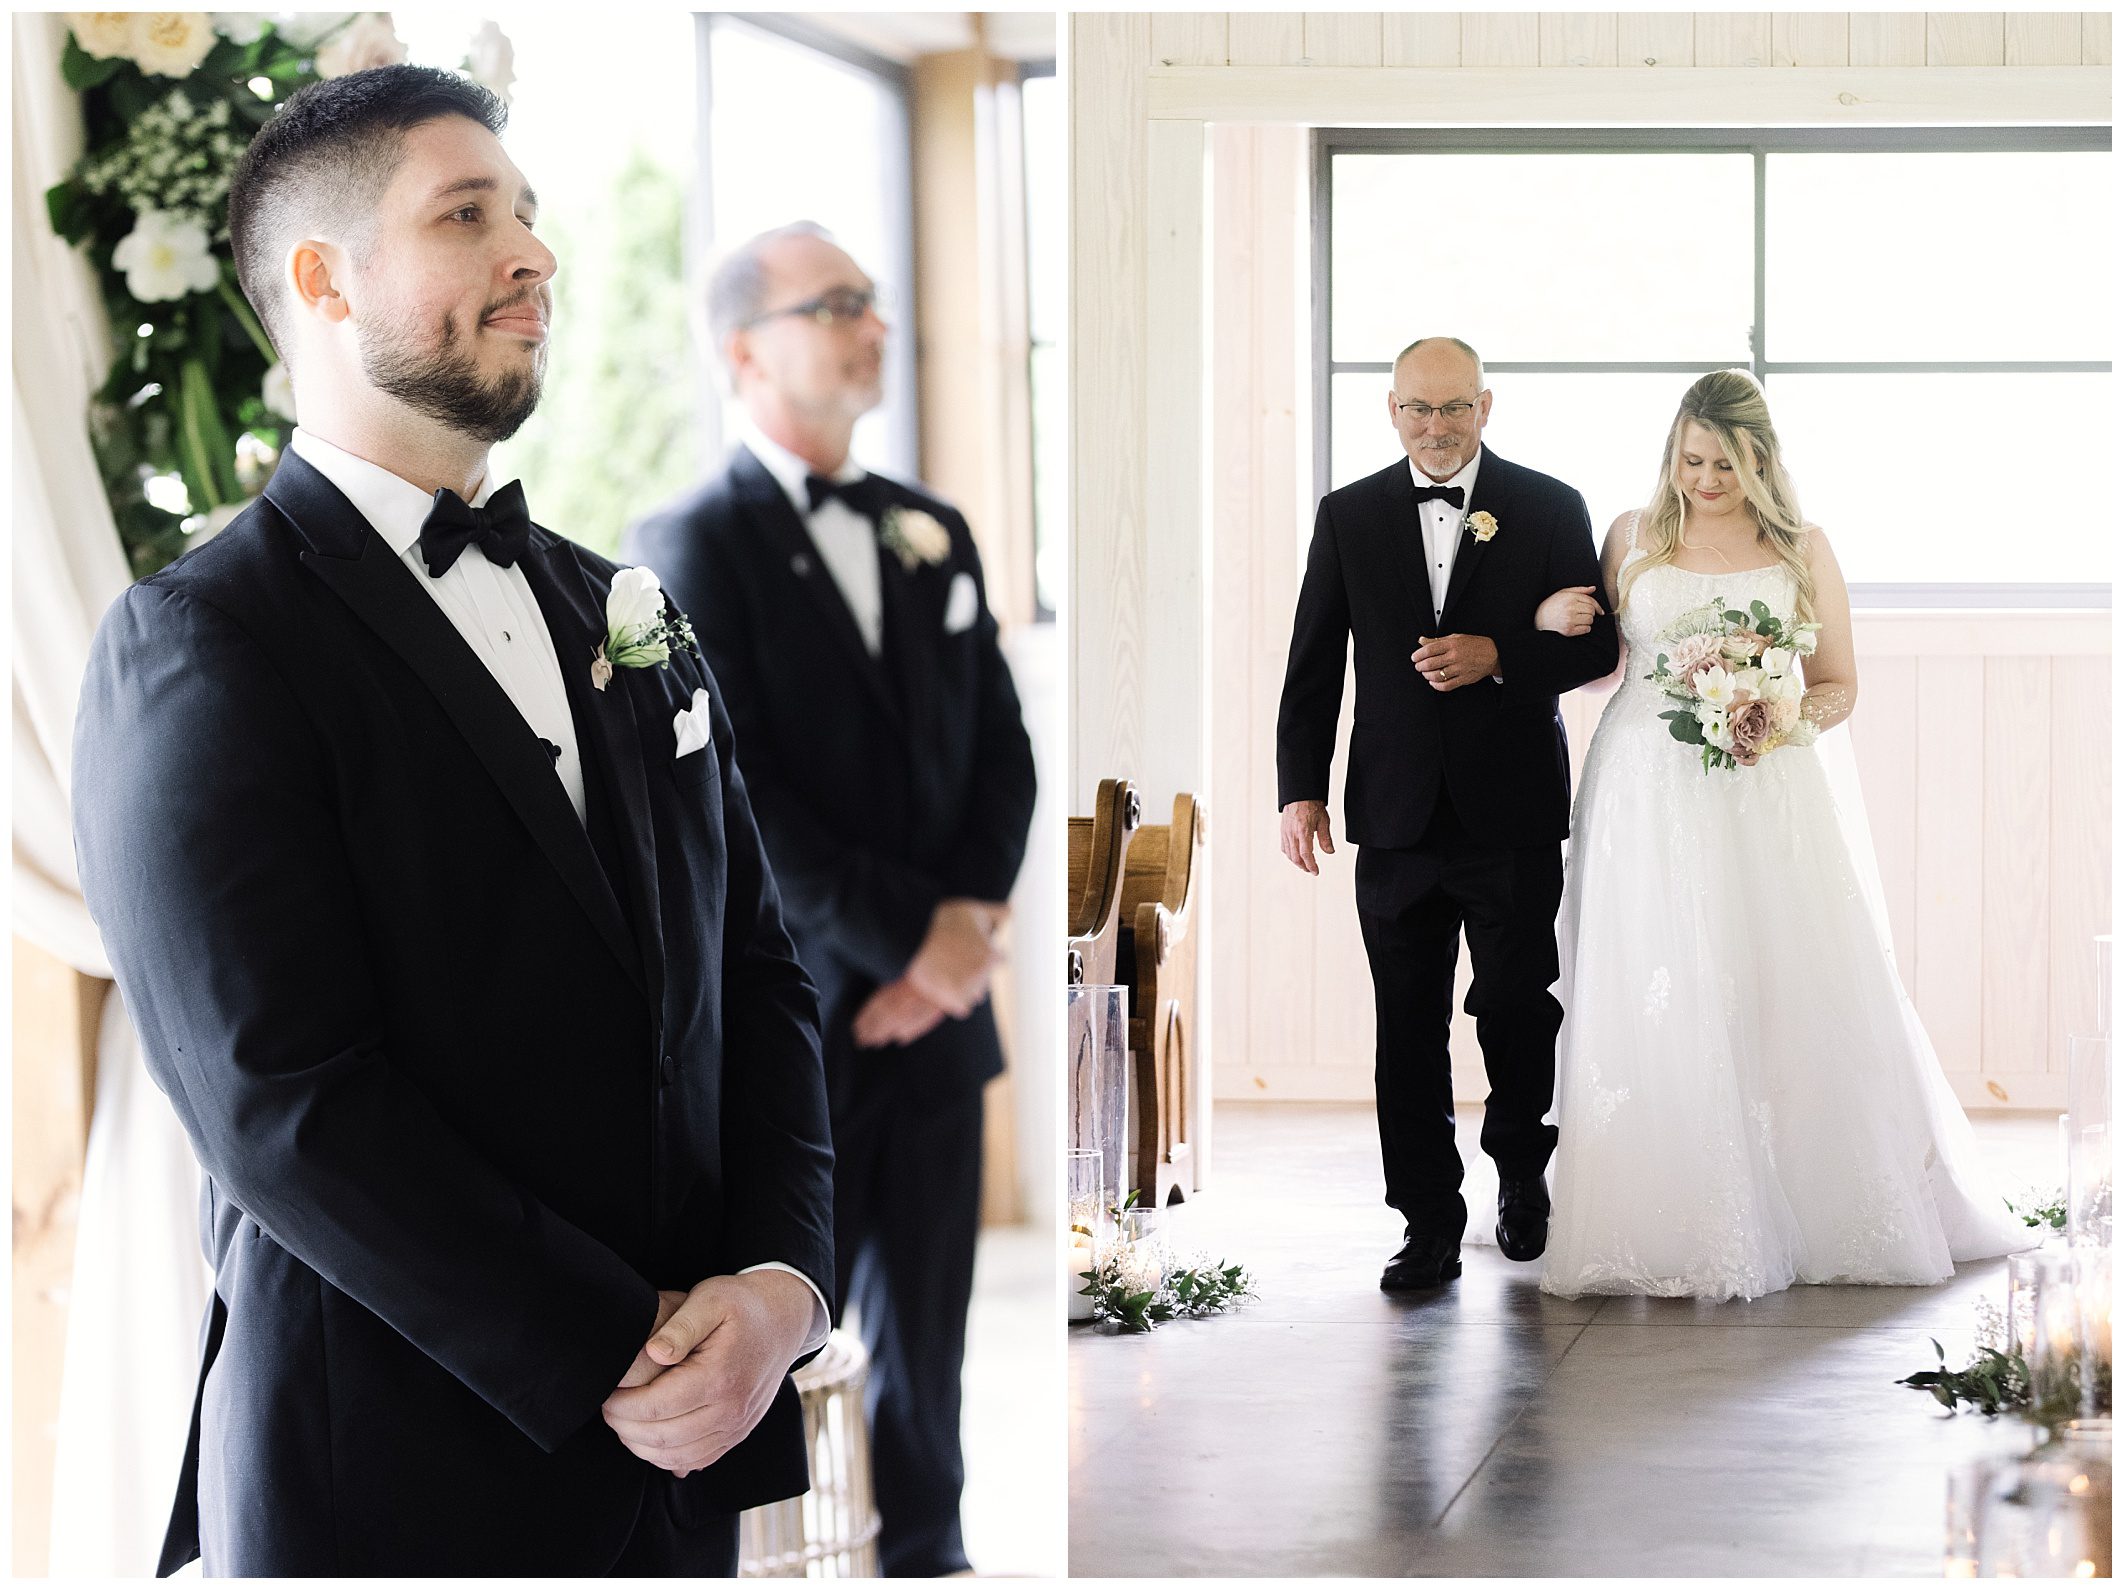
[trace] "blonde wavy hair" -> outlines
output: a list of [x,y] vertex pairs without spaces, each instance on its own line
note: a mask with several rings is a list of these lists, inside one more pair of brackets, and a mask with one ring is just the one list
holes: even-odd
[[1684,429],[1692,421],[1711,433],[1724,455],[1735,463],[1746,506],[1758,524],[1758,539],[1794,577],[1799,622],[1813,619],[1814,583],[1808,566],[1805,524],[1761,387],[1747,370],[1727,369],[1703,375],[1685,392],[1667,439],[1657,488],[1640,521],[1637,544],[1645,555],[1631,562],[1618,578],[1617,609],[1625,607],[1634,581],[1648,568],[1675,562],[1688,501],[1677,477]]

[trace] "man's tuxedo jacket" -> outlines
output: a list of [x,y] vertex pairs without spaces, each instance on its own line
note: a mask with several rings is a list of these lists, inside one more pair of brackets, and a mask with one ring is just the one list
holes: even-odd
[[[940,898],[1007,899],[1024,854],[1035,791],[1034,761],[1008,667],[1000,651],[972,536],[957,510],[913,488],[877,477],[891,502],[932,515],[951,535],[945,559],[906,568],[894,554],[880,552],[884,655],[873,657],[788,495],[757,457],[740,446],[723,472],[628,533],[627,554],[658,573],[669,593],[691,615],[729,706],[786,914],[804,964],[819,983],[830,1029],[873,987],[897,979],[914,956]],[[925,1082],[984,1081],[1002,1068],[993,1022],[984,1018],[943,1024],[904,1055]],[[946,631],[952,588],[964,578],[977,599],[963,627]]]
[[[1297,607],[1277,730],[1279,807],[1301,799],[1327,800],[1346,658],[1354,641],[1356,699],[1343,811],[1344,834],[1353,843],[1403,849],[1419,843],[1443,789],[1470,836],[1486,846],[1530,846],[1567,837],[1570,805],[1568,745],[1557,707],[1559,694],[1613,671],[1618,654],[1613,618],[1603,613],[1583,637],[1535,631],[1532,620],[1541,601],[1563,586],[1601,585],[1584,499],[1561,481],[1509,462],[1485,447],[1465,518],[1488,511],[1498,528],[1485,542],[1464,522],[1445,593],[1432,592],[1408,459],[1323,496]],[[1497,645],[1500,675],[1442,693],[1424,680],[1410,659],[1422,640],[1456,633],[1484,635]]]
[[202,1553],[214,1573],[596,1574],[612,1564],[649,1486],[673,1485],[679,1516],[726,1513],[804,1490],[807,1455],[791,1384],[749,1439],[708,1469],[678,1482],[623,1449],[599,1412],[654,1327],[657,1293],[770,1260],[791,1264],[831,1296],[831,1170],[814,990],[792,954],[721,705],[708,747],[679,759],[673,717],[713,683],[699,658],[589,682],[614,565],[538,527],[522,562],[563,665],[585,768],[587,830],[540,742],[414,575],[319,472],[289,453],[257,503],[216,539],[126,592],[100,626],[80,700],[74,820],[81,877],[154,1078],[173,1101],[208,1177],[204,1218],[216,1276],[194,1422],[162,1571]]

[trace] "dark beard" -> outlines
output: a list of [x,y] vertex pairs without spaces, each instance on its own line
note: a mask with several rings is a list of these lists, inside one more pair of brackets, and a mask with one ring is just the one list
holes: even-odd
[[365,373],[373,386],[423,415],[482,443],[497,443],[512,437],[538,405],[546,359],[545,345],[534,348],[529,367],[489,381],[479,375],[471,348],[461,343],[454,316],[444,316],[441,346],[424,351],[399,334],[362,328],[358,343]]

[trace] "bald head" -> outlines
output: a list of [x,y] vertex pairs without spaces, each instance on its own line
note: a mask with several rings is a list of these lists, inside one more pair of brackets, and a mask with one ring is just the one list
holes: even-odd
[[1462,369],[1471,373],[1474,391],[1487,386],[1481,358],[1473,347],[1456,337],[1421,337],[1403,349],[1393,362],[1397,388],[1405,362],[1420,360],[1425,373],[1459,373]]

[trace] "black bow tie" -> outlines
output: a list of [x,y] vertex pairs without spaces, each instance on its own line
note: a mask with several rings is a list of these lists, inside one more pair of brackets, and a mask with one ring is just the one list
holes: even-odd
[[419,535],[420,550],[431,577],[439,578],[452,567],[467,546],[478,543],[489,562],[504,568],[512,566],[527,548],[531,525],[520,480],[495,491],[483,507],[472,507],[448,489],[438,489]]
[[1419,505],[1433,500],[1443,500],[1456,510],[1463,506],[1464,496],[1462,488],[1455,486],[1416,486],[1414,490],[1414,498]]
[[828,499],[839,499],[855,512],[876,523],[881,517],[884,506],[876,477],[867,474],[847,482],[837,481],[815,473],[807,474],[805,482],[810,512],[816,512]]

